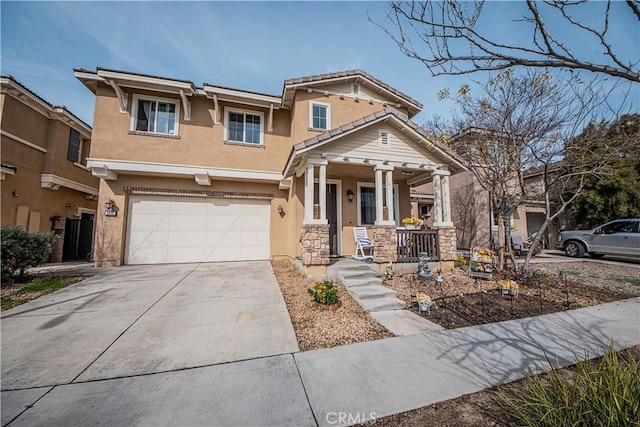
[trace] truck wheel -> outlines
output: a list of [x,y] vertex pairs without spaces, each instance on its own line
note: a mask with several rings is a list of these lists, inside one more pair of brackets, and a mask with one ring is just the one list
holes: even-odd
[[583,245],[579,243],[574,241],[570,241],[564,245],[564,250],[566,255],[570,257],[581,257],[585,254],[585,249]]

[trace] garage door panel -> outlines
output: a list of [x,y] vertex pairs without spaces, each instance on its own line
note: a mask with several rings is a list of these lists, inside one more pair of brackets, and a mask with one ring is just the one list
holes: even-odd
[[269,259],[269,241],[270,201],[263,200],[222,199],[143,196],[131,196],[125,258],[127,264],[252,260]]
[[161,248],[166,246],[167,233],[163,230],[157,231],[148,231],[131,231],[129,239],[129,248],[139,248],[143,247],[156,248]]

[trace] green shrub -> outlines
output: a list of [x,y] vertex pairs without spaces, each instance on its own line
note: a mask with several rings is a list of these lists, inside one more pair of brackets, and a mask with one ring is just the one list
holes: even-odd
[[318,282],[315,284],[313,289],[308,289],[308,292],[313,298],[316,302],[329,305],[334,304],[338,302],[338,295],[337,288],[334,286],[332,281],[324,281],[322,282]]
[[640,425],[640,360],[633,357],[621,360],[611,345],[599,362],[583,361],[577,360],[575,376],[573,380],[568,380],[558,369],[553,369],[546,375],[533,376],[526,379],[525,386],[519,391],[512,395],[501,393],[500,400],[506,403],[508,413],[513,416],[524,426],[636,426]]
[[26,269],[37,266],[45,262],[50,254],[54,237],[53,233],[29,233],[22,227],[11,228],[6,226],[1,228],[0,233],[1,267],[1,278],[3,283],[15,280],[24,280]]

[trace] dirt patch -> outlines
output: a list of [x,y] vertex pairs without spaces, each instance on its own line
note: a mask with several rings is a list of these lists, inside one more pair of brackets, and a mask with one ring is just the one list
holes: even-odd
[[[523,388],[526,380],[519,380],[514,382],[503,385],[418,409],[386,417],[362,425],[370,427],[416,427],[421,426],[460,427],[492,426],[505,427],[516,425],[516,421],[505,413],[503,403],[499,400],[500,393],[511,394]],[[619,353],[620,357],[640,359],[640,346],[636,346]],[[569,367],[561,370],[563,375],[571,377],[576,368]]]
[[60,276],[44,278],[40,276],[35,276],[23,283],[3,283],[0,289],[1,310],[4,311],[38,298],[42,296],[83,280],[85,276]]
[[[384,284],[398,292],[398,297],[407,303],[407,308],[420,315],[414,296],[419,292],[424,292],[431,296],[435,304],[429,315],[420,314],[430,320],[448,329],[528,317],[605,303],[640,296],[640,286],[635,285],[636,281],[640,281],[640,269],[633,267],[615,266],[598,263],[580,263],[559,263],[536,264],[529,277],[519,280],[519,292],[517,297],[500,294],[497,280],[474,279],[450,273],[444,276],[444,284],[440,287],[436,287],[434,282],[418,280],[415,275],[407,275],[386,280]],[[559,276],[561,270],[563,275]]]
[[325,348],[392,337],[393,335],[369,316],[350,296],[342,284],[335,281],[334,285],[338,287],[339,298],[343,306],[335,311],[329,311],[327,306],[314,302],[306,290],[313,285],[303,277],[288,260],[271,262],[274,272],[287,306],[301,351]]

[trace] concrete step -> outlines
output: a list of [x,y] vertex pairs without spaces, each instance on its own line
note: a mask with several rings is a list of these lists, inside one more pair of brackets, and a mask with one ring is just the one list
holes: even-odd
[[356,287],[367,286],[382,286],[382,279],[374,277],[364,277],[362,278],[353,278],[341,279],[341,283],[348,289]]
[[358,303],[362,306],[364,310],[368,312],[372,312],[394,310],[404,309],[407,306],[404,302],[394,297],[384,297],[380,298],[374,298],[368,299],[358,300]]
[[361,271],[352,270],[354,271],[342,271],[342,270],[338,272],[338,278],[342,281],[356,279],[373,278],[377,278],[377,276],[369,270]]
[[397,292],[393,290],[383,286],[375,285],[374,286],[368,285],[359,286],[348,288],[348,292],[357,300],[362,300],[374,298],[378,298],[390,296],[391,297],[396,297]]

